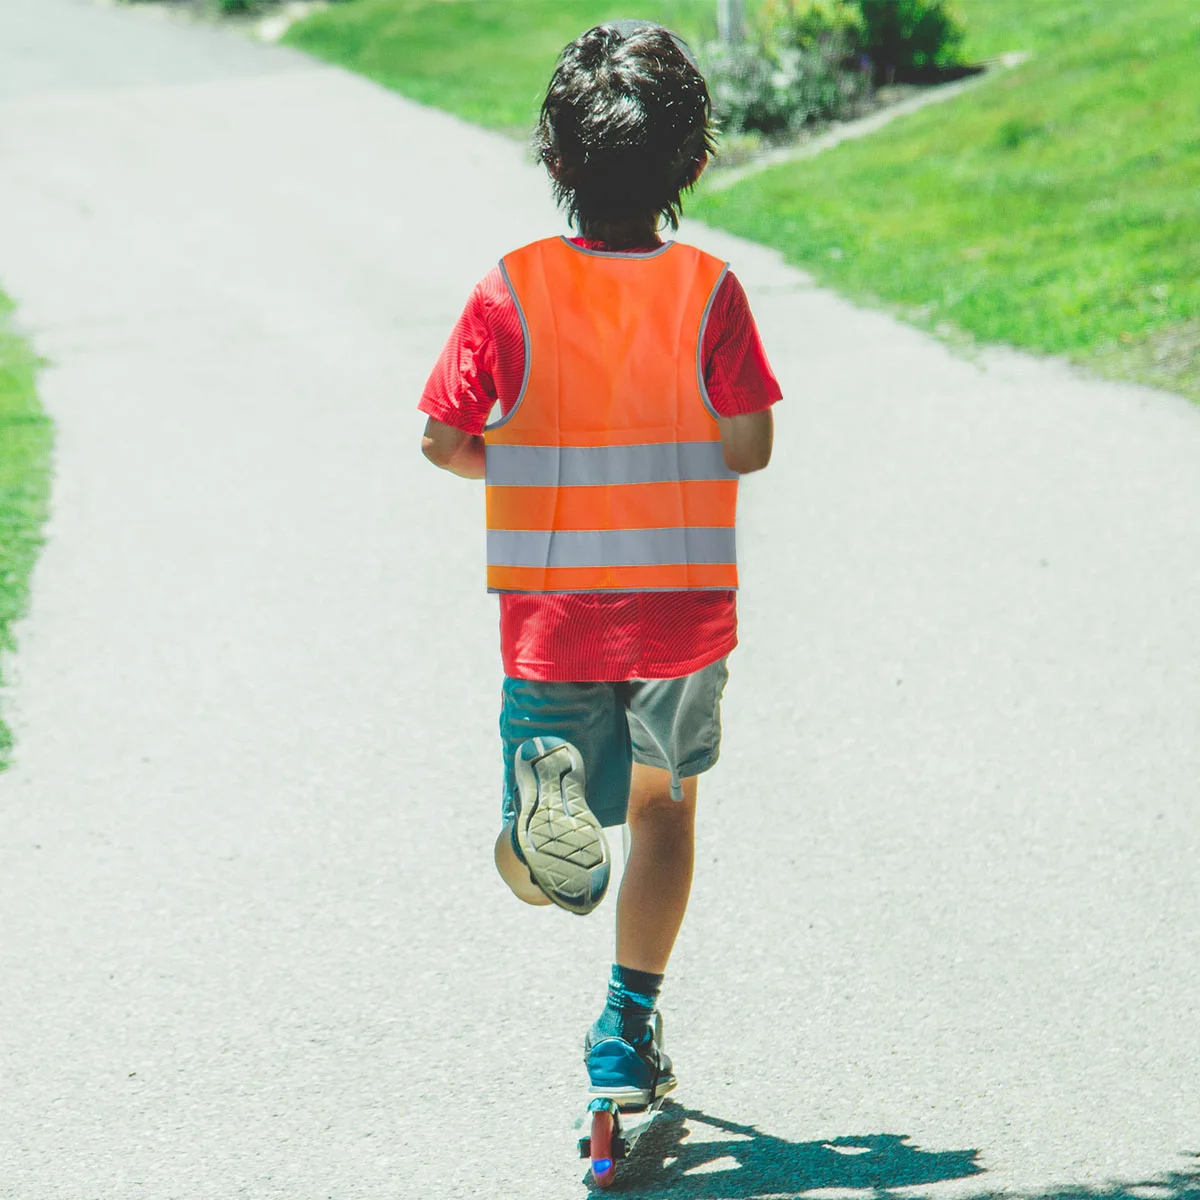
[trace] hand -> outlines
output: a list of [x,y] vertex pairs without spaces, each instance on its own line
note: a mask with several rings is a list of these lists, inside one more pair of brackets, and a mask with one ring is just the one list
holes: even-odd
[[730,470],[743,474],[762,469],[770,460],[773,442],[773,417],[770,408],[760,412],[718,418],[724,461]]
[[485,445],[483,436],[469,434],[455,427],[429,418],[422,439],[422,454],[437,466],[465,478],[482,479],[485,475]]

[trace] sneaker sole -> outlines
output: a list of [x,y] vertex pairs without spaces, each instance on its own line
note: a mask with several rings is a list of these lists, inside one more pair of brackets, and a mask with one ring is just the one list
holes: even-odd
[[518,843],[534,881],[555,904],[578,915],[587,915],[601,902],[607,887],[610,871],[608,847],[601,825],[586,804],[584,765],[577,749],[566,742],[547,747],[543,738],[531,739],[538,753],[528,758],[518,751],[514,765],[520,803],[517,825]]

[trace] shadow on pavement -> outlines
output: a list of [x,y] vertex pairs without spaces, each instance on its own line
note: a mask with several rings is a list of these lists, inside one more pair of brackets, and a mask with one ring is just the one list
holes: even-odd
[[903,1136],[884,1134],[837,1138],[822,1142],[794,1143],[759,1131],[756,1127],[727,1121],[668,1101],[654,1125],[640,1141],[633,1159],[623,1164],[614,1186],[607,1190],[647,1200],[669,1196],[673,1200],[750,1200],[761,1196],[790,1197],[817,1188],[865,1189],[876,1192],[969,1177],[981,1173],[976,1150],[927,1152],[909,1144]]
[[[751,1200],[762,1197],[789,1200],[816,1189],[854,1189],[876,1198],[894,1189],[965,1179],[983,1174],[977,1150],[925,1151],[892,1133],[840,1137],[818,1142],[796,1143],[668,1101],[607,1193],[645,1200]],[[1169,1174],[1151,1181],[1116,1184],[1103,1189],[1061,1188],[1030,1196],[1023,1200],[1200,1200],[1200,1170]],[[981,1189],[970,1193],[969,1200],[1000,1200],[1000,1196]]]

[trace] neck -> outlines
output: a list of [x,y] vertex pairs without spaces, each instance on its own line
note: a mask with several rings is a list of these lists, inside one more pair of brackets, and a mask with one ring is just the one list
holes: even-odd
[[582,224],[580,228],[581,236],[591,241],[600,242],[615,250],[626,249],[636,249],[660,245],[661,241],[657,233],[657,221],[652,220],[633,220]]

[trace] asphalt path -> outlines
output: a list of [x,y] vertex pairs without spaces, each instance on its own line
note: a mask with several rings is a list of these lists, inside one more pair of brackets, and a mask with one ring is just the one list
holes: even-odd
[[[3,701],[17,736],[16,764],[0,785],[0,1196],[20,1200],[578,1197],[586,1190],[571,1128],[584,1107],[580,1038],[601,1004],[611,947],[611,901],[589,921],[512,902],[489,866],[499,800],[497,614],[483,587],[482,491],[423,463],[415,399],[469,287],[508,248],[562,227],[522,148],[280,49],[80,0],[0,0],[0,278],[48,365],[40,386],[58,427],[53,519]],[[774,464],[744,484],[742,643],[732,659],[722,763],[702,782],[697,887],[664,998],[668,1040],[683,1080],[674,1105],[625,1175],[626,1195],[691,1198],[1046,1195],[1196,1196],[1200,1006],[1200,412],[1178,397],[1082,379],[1061,365],[994,351],[970,360],[880,314],[854,308],[757,247],[693,226],[684,235],[735,262],[784,385]]]

